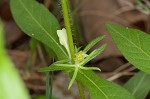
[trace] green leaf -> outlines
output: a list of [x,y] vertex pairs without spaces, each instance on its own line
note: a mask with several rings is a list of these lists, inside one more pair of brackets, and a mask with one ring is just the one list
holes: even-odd
[[102,71],[97,67],[85,67],[81,66],[80,68],[84,70],[95,70]]
[[125,28],[120,26],[109,24],[106,25],[109,32],[110,32],[111,36],[113,39],[118,48],[127,60],[136,67],[141,70],[145,72],[150,73],[150,46],[149,48],[150,44],[150,35],[147,34],[141,31],[135,29]]
[[4,48],[4,41],[3,30],[1,25],[1,21],[0,24],[0,99],[17,99],[15,98],[20,99],[30,99],[29,95],[21,78],[19,75],[18,71],[17,71],[12,63],[9,58],[8,58]]
[[37,71],[42,72],[55,71],[56,71],[65,70],[63,71],[68,70],[66,71],[70,70],[73,70],[75,68],[73,64],[73,67],[72,65],[64,64],[53,64],[48,67],[41,68]]
[[139,73],[138,73],[129,80],[124,86],[130,93],[136,97],[136,99],[145,99],[149,91],[150,87],[149,83],[150,85],[150,75],[140,71]]
[[102,40],[105,36],[106,35],[98,37],[93,40],[84,48],[83,52],[87,53],[89,50],[90,49],[97,43]]
[[64,47],[60,45],[56,31],[60,29],[59,23],[58,22],[56,18],[41,4],[40,4],[34,0],[10,0],[11,10],[11,11],[16,22],[23,31],[28,35],[40,41],[51,48],[57,55],[59,59],[63,59],[69,57],[63,48]]
[[89,92],[90,94],[90,99],[135,99],[127,90],[121,87],[106,80],[98,76],[93,72],[91,71],[87,71],[79,70],[78,74],[76,78],[79,81],[84,85]]
[[100,47],[101,48],[96,49],[87,56],[87,57],[79,64],[83,66],[84,65],[91,60],[97,56],[105,49],[106,45],[107,44],[105,44]]
[[6,55],[7,54],[3,54],[3,56],[1,53],[0,60],[0,81],[1,79],[0,84],[0,91],[1,89],[0,95],[0,99],[16,99],[16,96],[19,99],[30,99],[29,96],[29,95],[21,78],[18,73],[18,71],[17,71],[12,63]]

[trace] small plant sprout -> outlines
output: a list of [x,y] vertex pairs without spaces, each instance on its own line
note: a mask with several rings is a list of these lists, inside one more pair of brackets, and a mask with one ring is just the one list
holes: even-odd
[[[43,68],[39,69],[40,72],[55,71],[61,70],[69,72],[73,72],[73,75],[68,87],[69,90],[75,80],[80,69],[81,70],[99,70],[100,72],[100,69],[96,67],[85,67],[85,64],[89,62],[91,60],[97,56],[105,49],[106,45],[106,44],[103,45],[97,49],[96,49],[88,55],[86,54],[89,50],[92,47],[97,43],[104,38],[104,36],[100,36],[102,37],[99,37],[95,39],[88,44],[83,51],[81,50],[76,50],[77,48],[75,47],[76,52],[75,54],[74,63],[71,63],[71,60],[64,60],[58,61],[54,63],[48,67]],[[67,52],[68,52],[68,55],[70,55],[69,46],[68,48],[68,43],[67,39],[66,30],[64,28],[61,30],[57,30],[57,32],[59,39],[60,43],[65,47]]]

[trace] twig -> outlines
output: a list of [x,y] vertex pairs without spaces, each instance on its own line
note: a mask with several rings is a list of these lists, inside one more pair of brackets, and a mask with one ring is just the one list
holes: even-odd
[[[137,9],[136,10],[140,11],[140,12],[145,14],[148,15],[149,13],[150,12],[146,11],[143,9],[138,5],[133,5],[130,1],[126,0],[120,0],[122,3],[128,5],[125,7],[123,7],[114,13],[117,15],[118,15],[124,12],[133,10]],[[146,0],[142,0],[147,4],[150,8],[150,2]]]
[[[124,68],[126,68],[132,64],[129,63],[127,63],[121,66],[119,67],[121,68],[116,69],[112,74],[111,72],[112,76],[107,79],[110,81],[112,81],[117,79],[124,75],[133,75],[135,73],[130,72],[136,69],[135,67],[131,67],[127,69]],[[124,71],[121,70],[125,69]]]
[[110,15],[110,13],[108,16],[108,13],[101,12],[97,10],[98,11],[94,10],[90,10],[86,11],[82,11],[78,14],[80,17],[87,16],[96,16],[101,17],[108,20],[108,19],[111,20],[113,19],[114,20],[119,23],[120,23],[120,22],[125,24],[128,25],[129,25],[129,22],[126,20],[119,17],[114,14]]
[[139,6],[135,6],[137,10],[144,14],[149,15],[149,12],[144,10]]
[[130,72],[121,72],[117,74],[107,79],[107,80],[112,81],[113,81],[121,77],[121,76],[128,75],[134,75],[136,73]]
[[115,70],[114,71],[114,72],[118,72],[121,71],[131,65],[130,63],[126,63],[124,64]]
[[121,8],[115,12],[115,15],[119,15],[125,12],[134,10],[135,8],[136,7],[132,7],[126,6]]
[[147,0],[143,0],[146,4],[149,8],[150,6],[150,2]]

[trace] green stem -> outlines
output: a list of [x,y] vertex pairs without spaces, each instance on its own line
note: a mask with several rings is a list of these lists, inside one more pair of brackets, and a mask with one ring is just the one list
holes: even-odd
[[65,0],[61,0],[62,8],[64,20],[66,28],[68,39],[69,47],[71,55],[72,63],[74,63],[74,52],[75,54],[74,50],[74,46],[73,41],[71,28],[70,23],[68,11],[67,5],[67,1]]
[[[65,0],[61,0],[62,9],[63,13],[64,21],[66,28],[68,39],[69,47],[71,54],[72,63],[74,63],[74,56],[75,54],[73,41],[71,28],[70,23],[68,11],[67,5],[67,1]],[[83,88],[81,83],[77,81],[78,86],[81,99],[85,99],[84,92]]]
[[53,72],[46,72],[46,99],[52,99],[52,86],[53,76]]
[[[52,86],[53,76],[53,72],[46,72],[46,99],[52,99]],[[42,49],[40,45],[38,45],[38,50],[40,58],[44,66],[45,65],[46,67],[47,64],[45,60],[44,55],[42,51]],[[54,59],[52,59],[52,64],[54,61]]]
[[84,92],[84,90],[81,83],[78,81],[77,80],[78,90],[79,88],[80,97],[81,99],[85,99]]
[[3,54],[5,52],[4,47],[4,36],[2,23],[0,18],[0,56],[2,52]]
[[46,99],[52,99],[50,93],[51,95],[50,88],[51,90],[50,81],[50,76],[49,72],[46,72]]

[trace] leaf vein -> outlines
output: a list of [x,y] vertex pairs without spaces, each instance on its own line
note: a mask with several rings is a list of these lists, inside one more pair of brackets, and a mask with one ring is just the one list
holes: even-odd
[[97,89],[102,92],[102,94],[107,98],[105,99],[110,99],[98,86],[88,77],[83,73],[84,72],[78,71],[85,76]]
[[[38,26],[39,24],[39,28],[40,26],[42,30],[54,41],[55,44],[56,42],[56,45],[60,45],[52,38],[54,37],[50,37],[52,36],[48,33],[49,32],[45,30],[45,28],[40,25],[40,24],[33,16],[30,12],[29,10],[28,12],[28,10],[24,4],[23,5],[22,0],[19,0],[21,5],[22,5],[25,10],[31,17],[35,22],[35,24],[36,22]],[[58,46],[66,56],[68,56],[63,49],[59,46]]]
[[121,34],[113,28],[111,27],[109,27],[123,38],[125,39],[133,45],[142,52],[144,53],[142,54],[144,54],[150,58],[150,55],[141,48],[140,48],[135,44],[123,35]]

